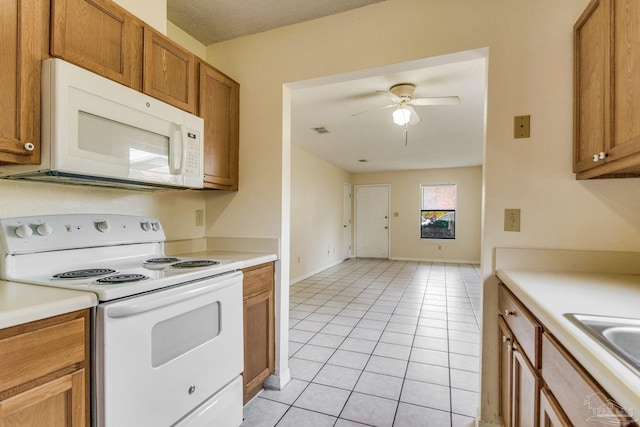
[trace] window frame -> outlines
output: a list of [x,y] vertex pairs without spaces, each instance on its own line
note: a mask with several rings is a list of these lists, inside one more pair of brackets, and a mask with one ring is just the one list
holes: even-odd
[[[457,239],[456,230],[458,195],[458,187],[457,183],[451,182],[442,182],[440,183],[420,184],[420,225],[419,232],[421,240],[436,240],[449,241]],[[445,186],[453,186],[454,190],[454,209],[447,209],[443,206],[433,207],[425,207],[425,187],[443,187]],[[453,221],[447,220],[447,231],[441,229],[439,235],[425,235],[425,229],[430,223],[425,224],[425,215],[437,215],[438,219],[449,213],[453,213]]]

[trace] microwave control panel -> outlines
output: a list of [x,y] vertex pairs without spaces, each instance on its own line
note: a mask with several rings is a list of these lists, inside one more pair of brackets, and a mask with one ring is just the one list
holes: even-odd
[[199,133],[192,131],[187,131],[186,146],[183,170],[183,174],[187,176],[198,176],[201,174],[200,167],[201,145]]

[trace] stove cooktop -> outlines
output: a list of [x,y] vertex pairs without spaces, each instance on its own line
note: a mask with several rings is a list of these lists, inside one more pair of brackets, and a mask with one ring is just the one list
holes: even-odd
[[156,219],[138,216],[78,214],[0,219],[0,279],[26,283],[95,292],[100,301],[108,301],[203,279],[236,270],[236,263],[210,259],[197,259],[168,256],[164,253],[164,233],[160,224]]

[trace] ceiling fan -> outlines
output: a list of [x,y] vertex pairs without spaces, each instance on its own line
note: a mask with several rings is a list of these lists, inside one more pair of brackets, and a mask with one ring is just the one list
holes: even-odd
[[405,146],[407,143],[407,128],[409,124],[413,125],[418,123],[422,120],[413,107],[418,106],[443,105],[454,105],[460,103],[460,98],[456,96],[433,97],[413,98],[416,86],[411,83],[402,83],[391,86],[388,91],[376,91],[380,93],[388,94],[394,103],[381,107],[352,114],[354,116],[379,110],[385,109],[394,108],[392,115],[394,123],[400,126],[404,126]]

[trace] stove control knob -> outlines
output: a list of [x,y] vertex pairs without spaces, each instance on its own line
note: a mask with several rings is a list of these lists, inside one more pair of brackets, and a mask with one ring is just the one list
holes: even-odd
[[46,236],[50,235],[53,231],[52,227],[47,223],[45,222],[41,224],[39,224],[36,228],[36,233],[41,236]]
[[17,237],[25,239],[31,237],[33,233],[33,231],[29,225],[25,224],[22,224],[15,228],[15,233]]
[[95,221],[95,225],[99,232],[105,233],[108,232],[110,228],[108,222],[105,220]]
[[141,228],[145,231],[150,231],[152,227],[151,222],[149,221],[142,221],[141,224]]
[[154,221],[154,222],[151,223],[151,228],[152,226],[153,231],[159,231],[160,229],[160,225],[159,223]]

